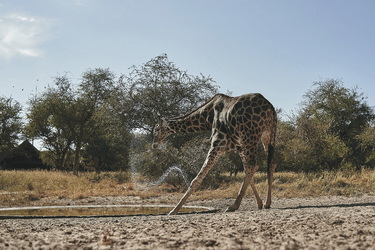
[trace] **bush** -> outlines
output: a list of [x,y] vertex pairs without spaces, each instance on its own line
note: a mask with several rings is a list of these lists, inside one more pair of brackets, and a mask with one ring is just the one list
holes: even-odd
[[331,123],[331,119],[321,120],[301,114],[295,122],[279,122],[278,127],[277,143],[276,147],[277,155],[278,170],[283,171],[304,171],[309,172],[313,171],[336,170],[349,167],[344,157],[348,155],[349,149],[337,134],[329,130]]
[[[202,167],[207,156],[208,151],[210,147],[210,140],[204,136],[199,136],[190,140],[181,146],[180,151],[167,142],[162,144],[156,149],[149,149],[146,151],[138,153],[133,153],[131,159],[131,165],[132,171],[137,172],[147,178],[149,182],[160,184],[156,182],[165,177],[165,182],[181,190],[186,188],[186,180],[189,184],[194,179]],[[231,169],[240,168],[241,163],[238,156],[232,153],[228,153],[221,157],[215,164],[209,172],[202,183],[200,188],[216,188],[221,185],[227,176],[223,174],[227,172]],[[169,171],[172,169],[178,167],[180,171]],[[162,175],[169,172],[168,176],[164,176]],[[182,178],[181,173],[186,176]]]
[[[188,176],[192,180],[196,176],[202,167],[207,156],[208,151],[210,147],[210,140],[207,138],[197,137],[184,144],[181,149],[180,156],[181,163]],[[229,161],[227,157],[221,157],[215,164],[208,173],[201,185],[201,188],[217,188],[224,179],[223,173],[229,170],[227,165]]]
[[[178,150],[173,147],[167,143],[159,145],[158,149],[150,149],[150,145],[147,146],[148,150],[138,153],[133,153],[131,157],[131,168],[133,172],[138,172],[147,179],[150,183],[154,183],[170,168],[174,166],[180,166],[180,161],[178,155]],[[166,179],[167,183],[171,184],[176,187],[183,188],[185,185],[182,179],[181,179],[176,175],[174,175]]]
[[356,138],[359,142],[359,146],[362,153],[366,154],[366,156],[365,165],[368,167],[375,168],[375,126],[373,125],[367,125],[369,126],[365,127],[361,134],[359,134]]

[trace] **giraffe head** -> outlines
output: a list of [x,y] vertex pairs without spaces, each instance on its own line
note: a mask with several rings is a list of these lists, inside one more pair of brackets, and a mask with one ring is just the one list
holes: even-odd
[[159,143],[165,139],[166,137],[172,133],[168,128],[168,124],[166,120],[163,117],[156,126],[154,132],[154,136],[153,141],[152,148],[155,149],[157,148]]

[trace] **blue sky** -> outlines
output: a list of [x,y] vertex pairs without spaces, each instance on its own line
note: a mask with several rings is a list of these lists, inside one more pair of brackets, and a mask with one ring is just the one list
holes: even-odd
[[348,88],[356,86],[367,95],[369,104],[375,107],[375,14],[375,1],[369,0],[313,0],[258,1],[252,0],[131,0],[75,0],[53,1],[44,0],[22,1],[12,1],[0,0],[0,82],[3,96],[12,97],[25,106],[29,97],[53,82],[53,77],[67,73],[77,83],[85,70],[97,68],[109,68],[118,76],[129,73],[129,67],[142,64],[163,53],[182,70],[187,70],[189,74],[211,76],[220,87],[221,92],[233,91],[233,95],[257,92],[264,94],[274,105],[288,113],[297,108],[307,90],[311,88],[313,82],[330,78],[341,79]]

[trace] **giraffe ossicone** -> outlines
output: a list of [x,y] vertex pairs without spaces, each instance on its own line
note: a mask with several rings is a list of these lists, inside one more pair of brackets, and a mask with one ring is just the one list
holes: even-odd
[[156,148],[159,143],[172,133],[189,133],[207,130],[211,130],[211,145],[204,163],[201,169],[197,175],[192,181],[188,189],[174,209],[168,214],[176,214],[190,196],[200,185],[206,175],[220,156],[229,151],[234,151],[238,152],[243,162],[245,177],[242,185],[235,201],[226,211],[234,211],[238,209],[249,185],[250,185],[256,198],[259,209],[263,208],[263,204],[255,187],[253,176],[259,167],[257,163],[257,147],[260,141],[263,143],[263,147],[267,154],[267,173],[268,187],[267,198],[265,208],[270,208],[271,204],[271,194],[273,175],[276,165],[274,158],[276,129],[277,125],[277,117],[276,112],[272,104],[264,97],[260,93],[255,93],[235,97],[231,97],[221,94],[216,95],[201,106],[183,116],[166,120],[162,119],[155,129],[153,147]]

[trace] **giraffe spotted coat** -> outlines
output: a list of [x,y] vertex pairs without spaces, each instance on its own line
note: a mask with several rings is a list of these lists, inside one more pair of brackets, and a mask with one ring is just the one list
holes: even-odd
[[254,94],[248,94],[236,97],[231,97],[221,94],[216,95],[200,107],[183,116],[167,120],[163,119],[155,129],[155,134],[153,146],[154,147],[169,135],[175,133],[190,133],[205,130],[211,130],[211,146],[208,152],[207,157],[200,171],[191,183],[187,191],[170,214],[176,214],[189,197],[199,186],[208,172],[213,166],[216,160],[227,151],[237,151],[241,157],[244,166],[245,176],[242,186],[236,199],[233,205],[228,208],[227,211],[234,211],[238,209],[249,184],[252,188],[260,210],[264,206],[258,194],[253,181],[253,176],[258,169],[256,153],[257,147],[261,140],[265,150],[268,155],[267,165],[268,187],[267,201],[265,207],[269,208],[271,204],[271,192],[273,173],[276,166],[274,159],[275,138],[276,132],[277,118],[275,110],[272,104],[258,92]]

